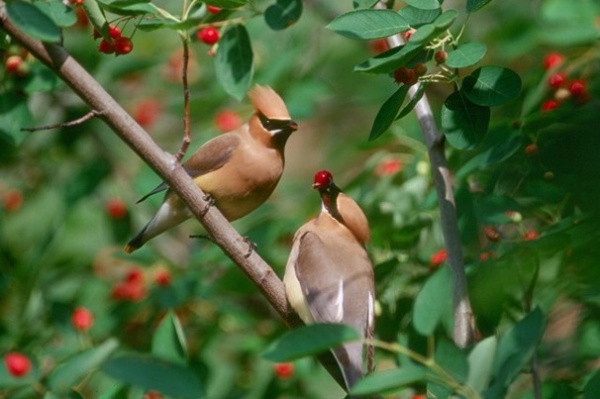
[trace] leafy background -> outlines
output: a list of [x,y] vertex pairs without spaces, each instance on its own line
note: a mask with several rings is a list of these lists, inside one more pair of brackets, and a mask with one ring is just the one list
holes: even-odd
[[[452,129],[445,119],[452,110],[453,84],[433,83],[426,87],[437,121],[445,128],[448,160],[453,176],[471,297],[482,341],[467,353],[450,345],[449,274],[430,257],[443,248],[436,202],[425,145],[414,114],[376,130],[382,104],[400,89],[388,74],[354,73],[355,67],[376,54],[372,41],[351,39],[335,32],[334,18],[352,10],[352,2],[245,1],[207,3],[244,7],[214,15],[190,14],[190,25],[154,26],[146,20],[134,33],[134,22],[123,23],[124,34],[133,35],[134,52],[120,57],[98,53],[90,25],[79,26],[69,5],[57,11],[65,47],[139,121],[166,151],[176,152],[181,142],[183,97],[179,79],[181,40],[175,27],[193,36],[197,23],[244,22],[225,29],[215,57],[204,44],[192,39],[190,77],[193,150],[218,132],[214,122],[219,111],[232,110],[246,118],[252,111],[243,94],[251,83],[271,84],[282,96],[300,127],[287,144],[285,176],[267,204],[234,225],[258,245],[257,251],[282,275],[294,231],[319,210],[317,195],[309,188],[315,171],[326,168],[367,213],[374,236],[369,248],[375,267],[379,304],[377,338],[431,357],[443,369],[452,371],[453,380],[490,398],[504,397],[533,398],[528,370],[532,353],[537,352],[545,398],[594,397],[598,389],[597,359],[600,353],[598,250],[599,159],[598,112],[598,3],[582,0],[576,5],[566,0],[443,3],[444,10],[456,9],[456,20],[449,30],[456,36],[466,21],[461,41],[476,64],[452,55],[447,61],[465,77],[488,65],[514,70],[523,84],[510,101],[491,109],[488,126],[473,130]],[[122,245],[154,212],[161,198],[133,204],[160,181],[101,121],[95,119],[67,128],[25,132],[19,129],[78,119],[89,110],[40,63],[27,57],[29,71],[23,78],[4,73],[0,90],[0,196],[5,204],[0,214],[0,352],[21,351],[35,362],[30,375],[17,380],[0,367],[0,392],[11,397],[141,397],[154,389],[174,397],[196,397],[199,387],[208,398],[267,397],[343,397],[343,392],[310,357],[294,361],[295,371],[290,378],[278,378],[271,361],[260,355],[286,329],[247,279],[213,244],[187,236],[199,232],[198,224],[190,221],[156,239],[132,256],[123,255]],[[398,374],[375,375],[364,391],[398,391],[396,398],[426,391],[448,396],[448,386],[430,381],[416,364],[394,349],[377,351],[378,371]],[[568,102],[551,113],[540,113],[540,104],[553,95],[546,82],[550,73],[541,66],[546,53],[560,51],[567,59],[559,69],[586,82],[591,99],[582,106]],[[247,32],[252,59],[239,80],[227,72],[249,60],[227,58],[227,43]],[[107,15],[157,13],[148,2],[85,1],[113,12]],[[90,308],[96,321],[87,333],[76,332],[69,318],[77,306]],[[115,288],[139,274],[143,275],[135,299],[115,297]],[[23,21],[24,27],[50,41],[60,39],[60,31]],[[116,201],[126,203],[126,214],[116,219],[106,207]],[[182,5],[158,0],[154,4],[177,16]],[[12,1],[12,14],[30,10],[29,3]],[[167,270],[172,277],[168,285],[157,284],[155,277]],[[528,158],[523,149],[535,141],[540,154]],[[19,206],[10,206],[15,191],[23,197]],[[3,38],[5,57],[15,46]],[[523,239],[530,230],[538,233],[535,240]],[[476,10],[467,20],[466,6]]]

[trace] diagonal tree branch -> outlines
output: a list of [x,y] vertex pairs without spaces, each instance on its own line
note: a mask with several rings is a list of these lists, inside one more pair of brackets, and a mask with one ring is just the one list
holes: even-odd
[[[431,169],[438,200],[443,238],[453,276],[454,341],[457,346],[465,347],[474,341],[475,329],[473,315],[468,293],[467,281],[464,266],[456,209],[452,187],[451,174],[448,168],[444,150],[444,141],[435,121],[427,96],[423,95],[421,99],[416,103],[414,110],[419,122],[427,146]],[[399,46],[404,44],[404,40],[400,33],[386,38],[387,43],[390,48]],[[414,96],[418,87],[414,84],[409,90],[409,97]],[[377,5],[378,8],[388,8],[381,0]]]
[[59,45],[44,43],[29,37],[15,27],[8,19],[5,12],[4,2],[0,0],[0,27],[38,59],[54,71],[132,150],[158,173],[183,200],[197,219],[202,223],[216,243],[242,270],[255,284],[274,308],[288,325],[297,325],[298,321],[293,312],[289,312],[282,282],[267,263],[254,251],[248,257],[248,244],[222,215],[216,207],[212,207],[205,215],[201,213],[208,203],[203,199],[204,194],[194,183],[174,156],[162,150],[122,107],[103,88],[88,72]]

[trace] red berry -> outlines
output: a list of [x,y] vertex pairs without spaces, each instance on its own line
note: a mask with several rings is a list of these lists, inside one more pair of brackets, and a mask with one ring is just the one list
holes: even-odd
[[447,253],[446,249],[442,248],[432,255],[431,254],[429,269],[434,269],[438,267],[447,260]]
[[155,275],[154,280],[156,284],[163,287],[166,286],[170,285],[171,281],[171,275],[169,270],[165,269],[160,269],[162,270],[157,271]]
[[116,55],[124,55],[130,53],[133,49],[133,44],[130,38],[126,37],[120,37],[116,39],[114,46]]
[[15,377],[21,377],[26,375],[30,372],[31,368],[31,363],[28,357],[20,353],[16,352],[12,352],[4,355],[4,362],[8,373]]
[[552,88],[558,88],[564,84],[566,82],[567,78],[565,74],[565,73],[560,72],[558,73],[552,74],[548,79],[548,85]]
[[487,251],[485,251],[480,254],[479,258],[481,262],[484,262],[491,258],[493,256],[493,252]]
[[107,201],[106,206],[106,210],[109,216],[113,219],[121,219],[127,215],[127,208],[125,203],[123,200],[116,198],[112,198]]
[[277,377],[282,379],[286,379],[291,377],[292,376],[293,376],[294,371],[294,367],[293,363],[278,363],[274,365],[274,371]]
[[418,77],[414,69],[408,69],[407,72],[408,77],[404,84],[409,87],[417,83],[418,81]]
[[137,268],[133,268],[126,274],[125,281],[129,282],[138,283],[142,282],[143,284],[144,279],[144,275],[143,271],[139,268],[135,267]]
[[152,98],[147,98],[138,103],[133,113],[134,118],[143,128],[148,128],[155,124],[160,115],[162,111],[162,105],[156,100]]
[[209,26],[197,31],[197,37],[198,39],[206,44],[211,45],[216,43],[219,39],[219,31],[215,27]]
[[416,30],[413,28],[411,28],[404,33],[404,37],[407,42],[413,34]]
[[486,236],[489,240],[493,242],[497,242],[499,241],[501,237],[499,232],[498,231],[498,230],[491,226],[485,226],[484,228],[484,232]]
[[547,112],[555,109],[558,108],[559,104],[559,102],[551,99],[552,100],[547,100],[542,103],[541,108],[541,109],[543,112]]
[[446,61],[448,56],[446,51],[442,50],[438,50],[434,55],[434,58],[437,64],[442,64]]
[[534,157],[538,155],[538,149],[537,144],[533,143],[528,145],[527,145],[524,150],[526,156],[530,157]]
[[21,66],[23,62],[23,59],[18,55],[11,55],[6,59],[5,64],[5,71],[8,73],[18,73]]
[[383,161],[378,164],[375,170],[375,175],[380,177],[385,176],[393,175],[401,170],[403,165],[399,160],[393,159],[389,159]]
[[523,239],[527,241],[535,240],[538,238],[538,234],[537,231],[533,230],[527,230],[523,235]]
[[74,6],[79,6],[83,5],[84,1],[85,0],[69,0],[70,4]]
[[419,63],[415,65],[414,70],[417,77],[420,77],[426,74],[427,70],[427,66],[426,65],[422,63]]
[[378,40],[373,40],[368,43],[369,49],[373,54],[379,54],[384,52],[389,49],[386,40],[384,39],[376,39]]
[[557,52],[551,52],[546,55],[544,59],[543,64],[544,69],[548,70],[558,66],[564,62],[564,58],[563,55]]
[[416,395],[413,395],[411,399],[426,399],[425,395],[418,394],[414,394]]
[[231,110],[223,110],[216,115],[214,123],[217,128],[220,132],[225,133],[234,130],[242,125],[242,121],[239,115],[235,112]]
[[14,212],[18,210],[21,206],[23,202],[23,197],[20,191],[16,190],[10,190],[3,195],[3,205],[4,209],[8,212]]
[[413,69],[402,67],[395,70],[393,74],[395,82],[399,84],[403,84],[407,86],[412,86],[418,81],[418,77]]
[[581,80],[575,80],[570,83],[569,88],[568,88],[571,94],[576,97],[579,97],[583,95],[587,92],[587,87],[585,81]]
[[109,26],[109,35],[112,39],[116,39],[120,38],[122,33],[120,29],[118,27],[114,26]]
[[89,26],[89,20],[85,11],[82,7],[77,7],[75,10],[77,21],[75,26],[78,28],[85,28]]
[[215,6],[208,5],[207,7],[207,11],[212,14],[217,14],[221,12],[222,8]]
[[88,309],[84,307],[77,307],[73,312],[71,317],[71,321],[74,328],[80,331],[86,331],[90,329],[94,322],[94,318],[92,312]]
[[99,45],[98,50],[102,53],[106,54],[110,54],[114,53],[115,49],[113,44],[107,41],[105,40],[107,39],[102,39]]

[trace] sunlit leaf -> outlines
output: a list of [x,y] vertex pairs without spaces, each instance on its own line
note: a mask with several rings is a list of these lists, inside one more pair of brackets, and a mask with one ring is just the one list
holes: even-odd
[[57,43],[61,41],[61,33],[59,27],[42,11],[32,4],[19,0],[14,0],[5,4],[7,14],[12,23],[23,32],[32,37],[46,42]]
[[271,5],[265,10],[264,17],[267,24],[272,30],[282,30],[291,26],[297,22],[302,13],[302,0],[277,0],[276,3]]
[[460,90],[450,95],[446,100],[442,108],[441,123],[446,138],[451,145],[458,149],[470,149],[474,148],[481,143],[487,131],[490,119],[490,108],[472,103]]
[[464,78],[463,82],[462,91],[469,100],[476,104],[483,106],[497,106],[513,100],[518,97],[521,87],[521,79],[515,72],[507,68],[496,66],[484,66],[476,70]]
[[312,324],[289,331],[275,341],[263,352],[262,356],[269,360],[276,362],[286,362],[295,360],[302,357],[311,356],[320,353],[349,341],[354,341],[362,338],[356,330],[348,326],[340,324]]
[[406,30],[410,27],[405,19],[395,11],[390,10],[386,10],[364,9],[366,10],[354,10],[341,15],[336,18],[325,27],[343,36],[354,39],[361,39],[366,40],[382,38],[393,35]]
[[484,57],[487,50],[486,44],[475,42],[471,42],[462,44],[454,50],[448,52],[448,56],[445,62],[446,65],[451,68],[465,68],[476,64]]
[[491,336],[477,343],[468,356],[469,368],[469,374],[466,383],[469,386],[476,392],[481,393],[486,388],[491,376],[492,367],[497,347],[497,339],[495,336]]
[[368,375],[357,383],[352,390],[352,394],[357,395],[388,394],[401,390],[414,383],[425,379],[427,372],[425,368],[413,366],[383,371]]
[[253,53],[249,36],[244,25],[238,24],[230,26],[225,32],[219,42],[219,46],[215,60],[215,66],[217,78],[220,83],[228,94],[239,100],[241,100],[249,88],[252,78],[253,72]]

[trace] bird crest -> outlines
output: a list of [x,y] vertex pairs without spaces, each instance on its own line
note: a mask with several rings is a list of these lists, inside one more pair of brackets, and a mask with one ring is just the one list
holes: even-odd
[[286,106],[282,99],[271,87],[256,85],[248,94],[249,97],[256,110],[270,119],[287,120],[291,119]]

